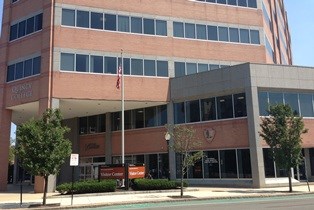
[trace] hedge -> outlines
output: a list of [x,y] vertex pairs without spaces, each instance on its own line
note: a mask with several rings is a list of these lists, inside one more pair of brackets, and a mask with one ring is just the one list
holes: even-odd
[[[176,181],[170,181],[166,179],[135,179],[132,186],[133,190],[159,190],[172,189],[176,189],[180,187],[181,185],[181,183]],[[184,182],[184,187],[186,187],[188,186],[187,182]]]
[[[82,181],[74,182],[73,187],[73,193],[76,194],[90,193],[107,192],[114,192],[116,189],[116,181],[114,180],[105,180],[101,181],[95,180],[85,180],[87,181]],[[57,186],[56,189],[59,193],[64,194],[71,194],[72,184],[73,183],[64,183],[62,184]]]

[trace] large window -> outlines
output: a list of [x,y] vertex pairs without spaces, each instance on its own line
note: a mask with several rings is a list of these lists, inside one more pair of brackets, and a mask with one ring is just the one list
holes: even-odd
[[209,152],[204,152],[204,178],[220,178],[219,165],[219,160],[218,151],[207,151]]
[[236,160],[237,162],[236,155],[236,151],[234,150],[224,150],[220,151],[220,158],[221,174],[221,178],[237,178],[237,165]]
[[200,111],[199,100],[194,100],[196,101],[187,101],[186,104],[186,121],[187,123],[192,122],[196,122],[200,121]]
[[106,55],[105,60],[105,73],[112,74],[116,74],[117,72],[117,61],[116,57],[107,57]]
[[175,103],[174,106],[174,123],[177,124],[185,123],[185,107],[184,102],[180,102],[182,103]]
[[79,11],[78,9],[77,14],[76,26],[79,27],[89,28],[89,12],[87,11]]
[[103,67],[104,69],[103,61],[103,57],[101,56],[91,56],[90,59],[90,72],[97,73],[103,73]]
[[179,22],[173,22],[173,33],[174,37],[184,37],[184,28],[183,23]]
[[154,35],[155,33],[155,23],[154,19],[148,19],[144,18],[143,23],[144,21],[144,34],[149,34]]
[[202,121],[216,120],[216,105],[215,98],[210,98],[208,99],[202,99],[201,102],[201,111]]
[[66,9],[62,9],[62,25],[71,26],[75,26],[75,10]]
[[243,93],[239,94],[237,94],[233,95],[234,99],[234,107],[235,117],[240,117],[247,116],[246,106],[246,102],[245,99],[246,101],[245,94]]
[[7,82],[11,82],[12,81],[21,79],[26,78],[31,76],[40,74],[41,64],[41,56],[29,59],[13,64],[9,65],[7,68]]
[[155,61],[153,60],[144,60],[144,75],[147,76],[156,76],[156,72]]
[[89,56],[87,55],[76,54],[76,71],[79,72],[89,72]]
[[185,63],[181,62],[175,62],[175,77],[185,76],[183,75],[187,74],[185,72]]
[[98,29],[103,29],[104,27],[104,14],[102,13],[91,12],[91,28]]

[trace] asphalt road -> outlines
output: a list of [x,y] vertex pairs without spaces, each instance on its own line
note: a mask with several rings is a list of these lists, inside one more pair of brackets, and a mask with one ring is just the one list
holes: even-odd
[[179,210],[245,210],[258,210],[262,209],[277,210],[314,210],[314,194],[307,194],[309,195],[291,196],[276,197],[260,198],[253,198],[231,199],[211,200],[195,201],[173,202],[156,203],[136,204],[113,206],[99,208],[89,209],[92,210],[129,210]]

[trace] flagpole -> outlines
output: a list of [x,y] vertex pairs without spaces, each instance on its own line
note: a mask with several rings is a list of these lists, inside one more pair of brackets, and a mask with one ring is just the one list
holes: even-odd
[[[122,85],[121,90],[121,102],[122,112],[121,120],[122,124],[121,127],[121,131],[122,139],[121,146],[122,152],[121,150],[122,162],[123,166],[125,163],[125,156],[124,139],[124,73],[123,56],[123,51],[121,48],[121,69],[122,67],[121,75],[122,79],[121,81]],[[123,184],[124,186],[124,183]]]

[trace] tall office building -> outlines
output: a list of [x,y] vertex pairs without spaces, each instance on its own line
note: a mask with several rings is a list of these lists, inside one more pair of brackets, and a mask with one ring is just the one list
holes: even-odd
[[[172,150],[168,155],[164,124],[186,124],[194,126],[203,142],[204,158],[189,169],[187,177],[191,183],[206,184],[234,184],[261,187],[267,186],[267,177],[281,177],[281,172],[268,157],[265,143],[259,139],[258,132],[259,115],[263,115],[268,103],[291,103],[302,116],[313,117],[312,93],[314,88],[308,80],[312,78],[311,69],[292,66],[291,42],[284,4],[282,0],[133,0],[4,0],[2,32],[0,43],[0,161],[3,166],[7,165],[11,122],[19,125],[32,117],[40,116],[46,108],[59,108],[63,114],[64,122],[71,130],[67,137],[72,141],[73,153],[80,153],[80,164],[76,173],[78,180],[98,177],[98,165],[121,162],[121,92],[116,86],[118,65],[123,64],[125,95],[125,161],[129,163],[143,163],[155,178],[167,177],[168,168],[173,179],[179,175],[176,169],[180,161]],[[55,181],[59,183],[69,181],[69,167],[67,163]],[[306,136],[304,155],[309,159],[313,154],[310,133]],[[0,172],[0,190],[6,190],[7,170],[5,166]],[[15,168],[14,182],[19,179],[19,167]],[[306,122],[309,127],[313,122],[309,118]]]

